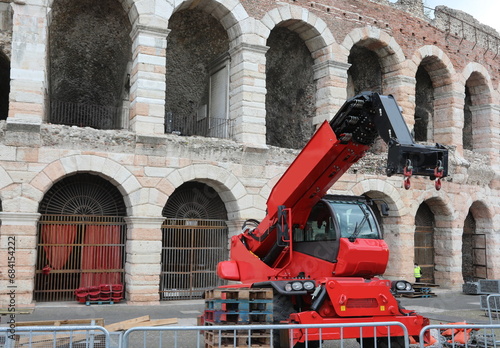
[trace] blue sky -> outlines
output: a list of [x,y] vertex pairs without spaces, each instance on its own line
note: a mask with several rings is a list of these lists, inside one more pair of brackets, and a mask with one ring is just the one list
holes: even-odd
[[[500,33],[500,0],[423,0],[426,7],[432,8],[441,5],[456,9],[461,10],[470,14],[479,21],[494,28]],[[398,0],[389,0],[392,2],[396,2]]]

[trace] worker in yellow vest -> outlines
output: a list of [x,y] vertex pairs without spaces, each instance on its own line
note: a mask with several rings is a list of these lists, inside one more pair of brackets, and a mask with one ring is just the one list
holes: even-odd
[[416,262],[414,265],[414,273],[415,281],[416,283],[420,282],[420,279],[422,275],[422,272],[420,267]]

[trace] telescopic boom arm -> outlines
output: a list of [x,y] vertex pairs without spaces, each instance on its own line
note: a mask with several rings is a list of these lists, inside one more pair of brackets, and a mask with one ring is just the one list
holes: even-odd
[[278,206],[289,208],[293,225],[303,227],[311,209],[326,193],[331,186],[355,163],[364,156],[379,135],[388,145],[387,175],[404,174],[404,187],[409,188],[411,175],[426,176],[435,181],[436,190],[441,188],[440,179],[448,175],[448,150],[442,145],[438,144],[431,146],[416,144],[406,124],[399,108],[393,96],[369,92],[365,92],[347,100],[331,121],[323,123],[273,188],[267,202],[267,215],[254,230],[248,230],[241,235],[242,240],[253,253],[259,257],[265,257],[276,242],[276,226],[278,219]]

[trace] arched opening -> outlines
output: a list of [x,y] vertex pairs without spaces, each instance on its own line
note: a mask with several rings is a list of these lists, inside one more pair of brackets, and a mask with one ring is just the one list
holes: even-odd
[[464,112],[464,123],[462,136],[463,146],[464,150],[473,150],[473,131],[472,126],[471,95],[469,87],[466,83],[465,89]]
[[487,138],[481,135],[489,131],[489,124],[481,120],[481,118],[487,119],[489,117],[487,105],[490,103],[490,92],[487,85],[486,80],[483,75],[477,72],[473,72],[467,80],[465,86],[464,115],[464,123],[462,135],[463,147],[466,150],[479,150],[477,149],[488,147],[488,139],[482,139]]
[[8,116],[9,108],[10,81],[10,61],[4,53],[0,51],[0,120],[6,120]]
[[104,129],[114,129],[127,127],[128,117],[121,117],[127,114],[128,106],[129,80],[128,64],[131,60],[131,25],[119,1],[113,0],[84,0],[75,2],[70,0],[55,0],[52,10],[52,22],[49,29],[50,91],[50,111],[48,121],[52,123]]
[[201,298],[205,290],[213,288],[223,284],[216,274],[217,263],[228,258],[228,242],[227,213],[223,202],[217,192],[211,187],[205,184],[197,182],[187,182],[176,189],[167,202],[161,214],[166,218],[162,228],[162,250],[160,288],[160,300],[192,299]]
[[312,120],[315,114],[316,92],[313,67],[314,61],[309,50],[304,41],[298,34],[282,26],[278,26],[272,30],[267,41],[268,50],[266,54],[266,144],[286,148],[300,149],[307,143],[314,131]]
[[369,42],[364,42],[353,46],[348,57],[348,61],[351,65],[348,71],[348,79],[347,94],[348,98],[352,97],[364,91],[369,91],[382,93],[382,71],[378,55],[373,51],[363,46],[369,44]]
[[228,138],[232,136],[232,126],[229,116],[229,67],[229,40],[227,32],[218,20],[209,14],[195,8],[188,10],[182,10],[173,14],[169,21],[170,32],[167,38],[166,61],[166,81],[165,132],[184,135],[196,135],[209,137]]
[[464,282],[471,282],[487,278],[487,249],[486,234],[482,233],[477,233],[477,224],[472,212],[470,210],[464,222],[464,225],[462,239],[462,273]]
[[[63,179],[55,184],[45,195],[38,210],[41,215],[38,226],[37,256],[34,297],[35,301],[64,301],[75,300],[75,290],[81,288],[99,287],[103,284],[115,284],[123,286],[125,253],[126,229],[124,218],[126,214],[126,207],[121,194],[116,187],[99,176],[88,174],[78,174]],[[116,294],[115,301],[119,300]]]
[[426,59],[422,63],[418,68],[416,75],[415,113],[414,116],[415,121],[414,128],[414,135],[415,141],[422,141],[420,142],[432,141],[433,137],[434,101],[434,89],[431,78],[426,69]]
[[420,205],[417,211],[415,218],[414,250],[414,262],[418,264],[421,268],[422,272],[421,282],[426,283],[434,283],[435,280],[434,275],[434,268],[435,264],[434,257],[434,233],[435,221],[434,214],[425,202]]

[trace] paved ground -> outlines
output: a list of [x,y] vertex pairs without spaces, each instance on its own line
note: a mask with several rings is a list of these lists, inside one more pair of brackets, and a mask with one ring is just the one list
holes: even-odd
[[[189,301],[175,301],[165,302],[152,306],[140,306],[123,303],[111,305],[92,305],[88,306],[74,302],[54,303],[41,303],[36,305],[33,310],[25,311],[25,314],[17,313],[16,318],[17,322],[48,320],[103,318],[106,325],[125,320],[147,315],[152,319],[176,318],[178,322],[175,326],[196,326],[196,317],[202,313],[204,306],[204,300],[191,300]],[[435,324],[466,321],[468,323],[487,323],[488,319],[480,308],[480,297],[476,295],[466,295],[457,291],[452,291],[436,288],[434,291],[438,297],[428,298],[398,298],[405,308],[414,310],[420,314],[431,319],[431,324]],[[141,335],[131,337],[131,346],[137,347],[154,345],[160,347],[172,347],[173,338],[156,336],[148,336],[146,345]],[[186,337],[180,338],[180,343],[176,346],[190,348],[203,345],[196,342],[200,336],[186,333]],[[117,347],[118,335],[112,338],[112,346]],[[8,318],[3,315],[0,326],[5,326]],[[356,343],[352,347],[360,347]]]
[[437,294],[437,297],[431,298],[400,298],[400,302],[405,308],[414,310],[420,314],[430,319],[432,324],[455,322],[480,323],[488,323],[489,319],[485,314],[485,311],[480,309],[480,295],[466,295],[461,292],[435,288],[432,291]]
[[[105,325],[141,316],[148,315],[153,319],[177,318],[180,325],[196,325],[196,317],[202,313],[204,305],[204,300],[192,300],[188,301],[170,301],[151,306],[145,306],[129,305],[122,303],[111,305],[92,305],[88,306],[74,302],[50,303],[37,304],[30,314],[17,314],[16,321],[21,322],[28,321],[97,318],[105,318]],[[472,323],[486,323],[487,319],[483,310],[480,309],[480,297],[476,295],[466,295],[460,292],[436,288],[432,291],[438,295],[433,298],[398,298],[405,308],[414,310],[431,319],[433,323],[446,322],[466,321]],[[6,317],[2,317],[2,324],[5,324]]]

